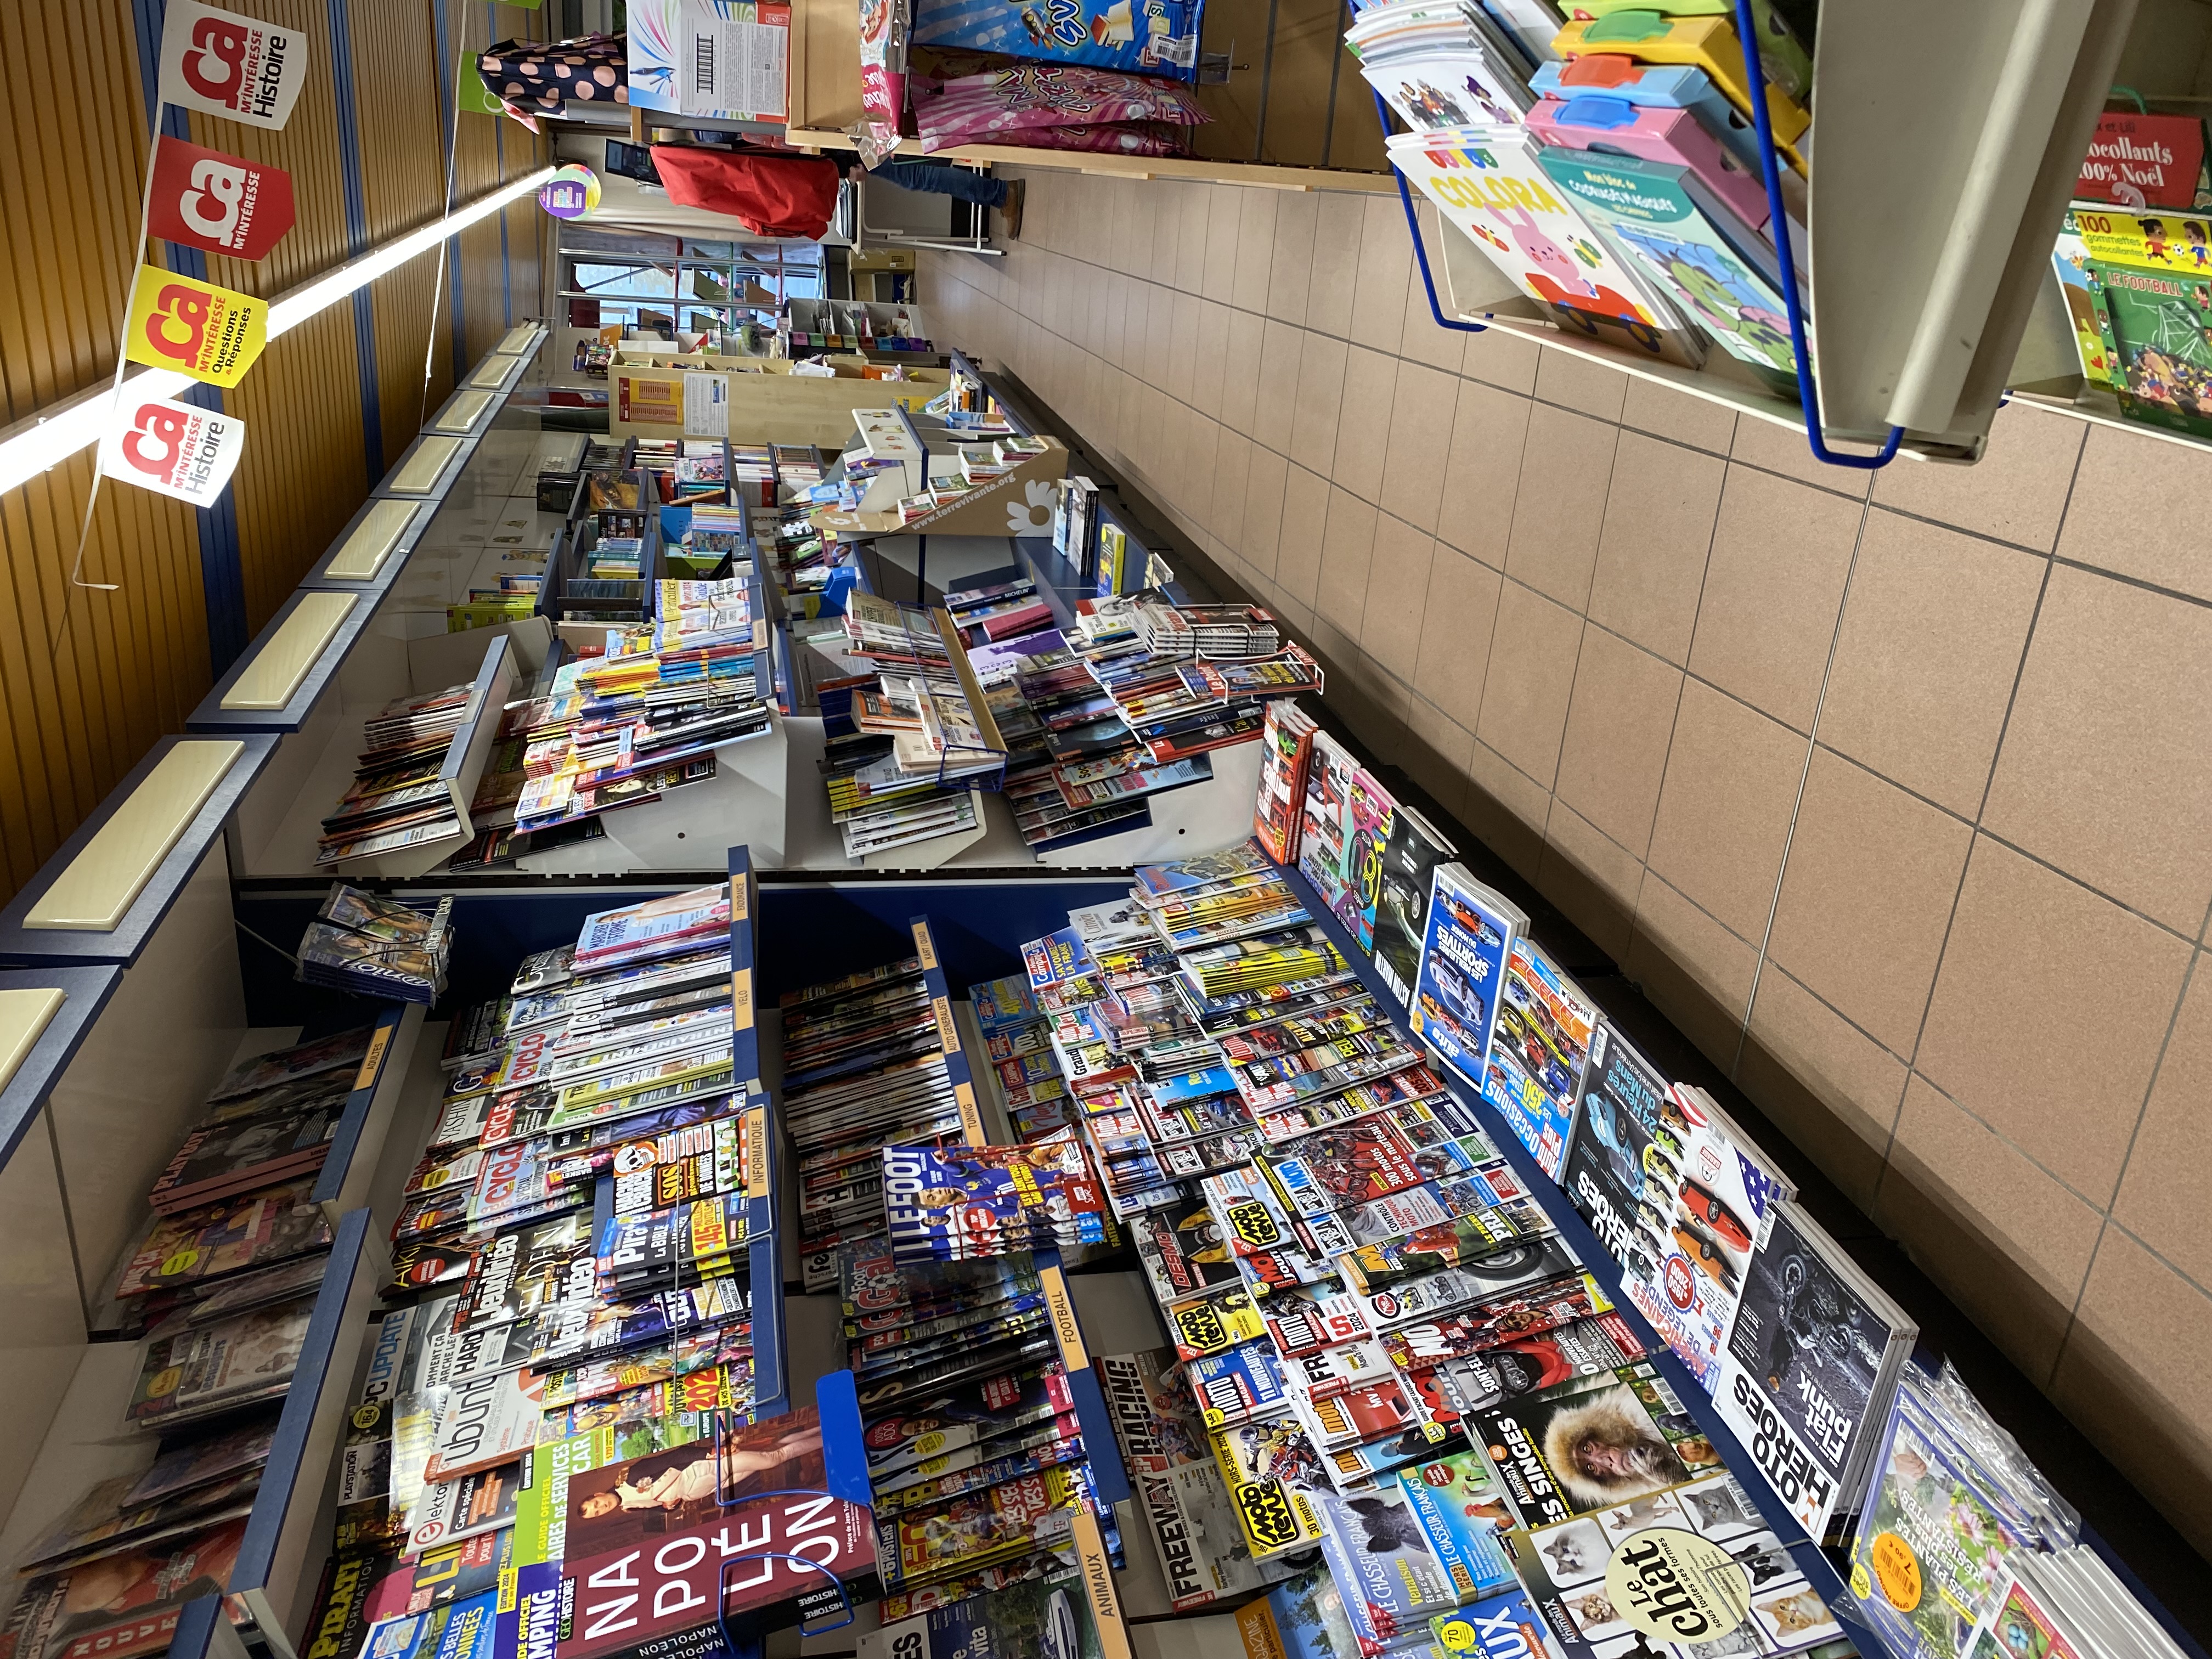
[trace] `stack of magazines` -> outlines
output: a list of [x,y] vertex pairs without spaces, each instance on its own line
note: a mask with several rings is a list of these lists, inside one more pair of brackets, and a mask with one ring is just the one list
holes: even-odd
[[429,1004],[443,994],[453,937],[450,922],[451,895],[440,899],[428,910],[335,883],[301,939],[296,977],[301,981],[368,996]]
[[1129,596],[1082,600],[1073,629],[1048,632],[1048,615],[1032,618],[1033,631],[1000,648],[1009,653],[1004,696],[994,690],[991,706],[1009,750],[1005,790],[1025,841],[1041,850],[1068,846],[1149,820],[1148,798],[1212,779],[1211,751],[1259,739],[1275,701],[1322,685],[1320,665],[1297,646],[1282,644],[1272,617],[1255,607],[1179,607],[1151,592]]
[[749,613],[738,627],[720,584],[667,583],[677,592],[677,614],[659,624],[653,647],[562,664],[545,696],[511,712],[524,745],[523,778],[512,810],[516,829],[533,833],[654,799],[668,790],[714,775],[714,750],[721,745],[765,734],[772,725],[762,687],[757,685]]
[[1023,1146],[902,1146],[885,1149],[881,1155],[884,1209],[891,1252],[901,1263],[961,1261],[1105,1243],[1109,1224],[1085,1148],[1071,1129],[1064,1128]]
[[954,662],[945,636],[925,611],[854,593],[845,612],[846,649],[853,656],[881,665],[880,674],[823,682],[817,686],[827,743],[822,767],[834,822],[839,825],[847,857],[859,858],[977,828],[979,809],[973,786],[994,787],[1007,762],[1002,741],[988,730]]
[[524,959],[505,997],[463,1012],[449,1028],[445,1103],[405,1191],[394,1234],[393,1278],[347,1457],[362,1473],[340,1503],[338,1552],[368,1583],[469,1583],[478,1562],[513,1563],[524,1469],[535,1448],[592,1435],[605,1452],[644,1457],[707,1441],[752,1408],[750,1255],[768,1124],[733,1075],[728,890],[720,884],[589,916],[574,942]]
[[[1434,1620],[1538,1632],[1531,1646],[1595,1652],[1612,1616],[1590,1600],[1616,1542],[1662,1525],[1695,1533],[1741,1567],[1763,1655],[1804,1652],[1836,1638],[1833,1612],[1767,1534],[1758,1510],[1513,1167],[1310,917],[1278,868],[1256,843],[1206,859],[1142,867],[1122,915],[1097,906],[1029,951],[1030,985],[1050,1022],[1051,1046],[1115,1203],[1142,1206],[1131,1228],[1176,1345],[1172,1353],[1129,1357],[1118,1413],[1142,1505],[1188,1605],[1264,1583],[1285,1557],[1320,1550],[1350,1652],[1381,1654],[1425,1634],[1466,1648]],[[1177,1395],[1206,1431],[1211,1476],[1160,1440]],[[1209,1514],[1233,1522],[1242,1550],[1188,1547],[1191,1522]],[[1547,1626],[1540,1605],[1590,1631]]]
[[784,995],[780,1001],[783,1038],[783,1109],[798,1159],[799,1243],[809,1290],[826,1289],[835,1282],[836,1249],[885,1237],[882,1158],[885,1149],[936,1145],[960,1135],[962,1121],[921,962],[912,957]]
[[[1013,1586],[1073,1577],[1078,1517],[1091,1517],[1117,1564],[1121,1544],[1112,1508],[1101,1500],[1088,1461],[1073,1392],[1058,1353],[1041,1279],[1030,1257],[1018,1253],[968,1263],[904,1263],[876,1245],[859,1244],[836,1252],[850,1362],[860,1385],[885,1625],[963,1604],[972,1620]],[[1013,1638],[1020,1626],[988,1626],[997,1642]]]
[[453,741],[470,704],[473,686],[463,684],[434,693],[397,700],[368,721],[354,781],[334,811],[323,819],[316,863],[324,865],[389,853],[462,833],[453,791],[440,776]]

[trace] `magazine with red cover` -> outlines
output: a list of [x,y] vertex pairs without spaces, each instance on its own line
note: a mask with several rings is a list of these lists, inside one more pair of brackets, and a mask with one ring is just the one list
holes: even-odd
[[560,1604],[566,1611],[554,1659],[598,1659],[686,1649],[685,1635],[714,1630],[718,1598],[733,1635],[836,1617],[846,1598],[854,1604],[879,1595],[870,1511],[829,1494],[818,1414],[811,1408],[747,1425],[672,1449],[616,1462],[569,1477]]
[[118,1654],[151,1655],[165,1650],[186,1602],[227,1589],[247,1523],[240,1518],[227,1521],[191,1537],[167,1540],[97,1558],[33,1580],[24,1589],[0,1635],[0,1659],[94,1659]]

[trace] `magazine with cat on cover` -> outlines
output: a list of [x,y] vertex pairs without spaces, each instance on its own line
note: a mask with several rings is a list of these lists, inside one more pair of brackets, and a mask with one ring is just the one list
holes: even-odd
[[1832,1612],[1731,1474],[1719,1470],[1669,1489],[1603,1505],[1568,1521],[1508,1533],[1504,1542],[1560,1659],[1615,1659],[1632,1653],[1655,1659],[1708,1659],[1721,1653],[1775,1659],[1824,1647],[1844,1634]]
[[1778,1202],[1766,1239],[1753,1255],[1742,1295],[1720,1352],[1715,1403],[1759,1473],[1815,1540],[1826,1537],[1839,1516],[1854,1511],[1899,1367],[1909,1354],[1918,1328],[1793,1200]]
[[1341,1591],[1361,1656],[1370,1659],[1399,1647],[1407,1637],[1423,1631],[1431,1613],[1457,1607],[1458,1593],[1448,1565],[1436,1553],[1405,1494],[1387,1483],[1380,1491],[1348,1498],[1332,1492],[1316,1495],[1322,1523],[1322,1552]]
[[1513,945],[1498,1000],[1492,1036],[1486,1055],[1482,1087],[1484,1099],[1498,1110],[1547,1176],[1557,1182],[1563,1167],[1598,1010],[1582,991],[1533,940],[1523,938]]

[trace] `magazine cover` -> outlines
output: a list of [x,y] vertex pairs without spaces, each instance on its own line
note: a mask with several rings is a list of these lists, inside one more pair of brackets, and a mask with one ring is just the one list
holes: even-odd
[[1286,1412],[1212,1430],[1209,1435],[1213,1454],[1253,1557],[1265,1559],[1318,1545],[1323,1532],[1316,1498],[1332,1489],[1320,1456],[1294,1414]]
[[1552,182],[1536,159],[1543,146],[1520,127],[1472,125],[1443,133],[1401,135],[1389,141],[1390,159],[1410,182],[1435,202],[1443,216],[1474,238],[1501,270],[1533,298],[1649,333],[1680,327],[1670,307],[1655,296],[1639,270],[1607,249],[1590,222]]
[[0,1659],[94,1659],[120,1652],[152,1654],[166,1648],[186,1603],[227,1589],[247,1523],[241,1518],[222,1522],[190,1537],[131,1548],[33,1579],[24,1587],[0,1633]]
[[1939,1402],[1916,1389],[1900,1386],[1893,1395],[1866,1499],[1852,1543],[1849,1576],[1871,1630],[1894,1652],[1952,1656],[1962,1650],[1967,1632],[1991,1609],[2005,1577],[2004,1559],[2027,1541],[2013,1522],[1985,1495],[1984,1476],[1941,1427]]
[[1504,1401],[1614,1369],[1644,1356],[1645,1350],[1618,1313],[1609,1312],[1538,1333],[1516,1337],[1474,1354],[1442,1364],[1435,1374],[1445,1395],[1464,1416],[1495,1406]]
[[1382,852],[1373,920],[1374,959],[1378,971],[1402,1007],[1409,1004],[1419,973],[1435,872],[1456,851],[1434,826],[1412,807],[1400,804],[1392,815],[1390,831]]
[[1499,1110],[1547,1176],[1557,1182],[1564,1164],[1597,1009],[1533,941],[1523,938],[1514,944],[1498,999],[1493,1036],[1487,1051],[1483,1079],[1483,1097]]
[[1162,1308],[1168,1308],[1224,1285],[1236,1284],[1237,1277],[1227,1242],[1209,1206],[1201,1200],[1187,1200],[1132,1218],[1127,1225],[1147,1278]]
[[1095,1361],[1125,1460],[1127,1476],[1155,1540],[1173,1608],[1181,1613],[1243,1595],[1279,1579],[1281,1570],[1254,1561],[1174,1351],[1166,1348],[1133,1354],[1101,1356]]
[[1346,866],[1347,811],[1354,778],[1359,769],[1357,760],[1326,732],[1318,730],[1312,736],[1300,825],[1298,869],[1331,912],[1340,912],[1350,882]]
[[1486,1351],[1507,1340],[1547,1331],[1612,1310],[1613,1305],[1594,1278],[1586,1273],[1494,1298],[1475,1309],[1386,1333],[1380,1340],[1399,1369],[1415,1374]]
[[1482,1085],[1483,1056],[1490,1044],[1497,1009],[1498,988],[1503,983],[1512,945],[1527,932],[1527,915],[1455,863],[1444,863],[1435,869],[1417,977],[1409,1011],[1413,1029],[1450,1068],[1479,1089]]
[[[547,1461],[532,1474],[538,1503],[558,1501],[566,1532],[556,1559],[562,1606],[574,1613],[562,1620],[556,1659],[580,1659],[635,1651],[703,1627],[712,1633],[718,1603],[737,1630],[769,1628],[836,1613],[843,1601],[823,1574],[788,1559],[799,1553],[845,1583],[854,1601],[874,1595],[875,1543],[868,1512],[827,1493],[819,1419],[811,1407],[641,1458],[611,1458],[611,1444],[599,1437],[578,1437],[551,1449],[566,1467],[556,1486]],[[741,1555],[747,1568],[725,1574],[724,1565]],[[746,1540],[733,1555],[721,1540]]]
[[1255,835],[1275,863],[1289,866],[1298,857],[1306,776],[1316,723],[1290,698],[1280,696],[1267,702],[1261,744],[1261,771],[1255,799]]
[[312,1297],[156,1339],[148,1344],[128,1415],[133,1424],[167,1425],[283,1393],[295,1370],[315,1304]]
[[1386,1110],[1278,1146],[1259,1154],[1258,1162],[1279,1199],[1299,1218],[1319,1217],[1427,1182],[1469,1174],[1477,1160],[1459,1145],[1454,1128],[1422,1102]]
[[1675,1085],[1668,1094],[1680,1123],[1681,1141],[1676,1148],[1662,1134],[1645,1154],[1643,1166],[1653,1182],[1638,1214],[1639,1226],[1657,1258],[1649,1276],[1623,1278],[1623,1291],[1710,1393],[1717,1387],[1721,1344],[1731,1323],[1755,1247],[1765,1234],[1775,1203],[1792,1193],[1739,1142],[1710,1096],[1692,1085]]
[[1647,283],[1659,288],[1717,343],[1772,386],[1795,392],[1795,365],[1778,269],[1771,248],[1713,195],[1692,170],[1679,164],[1549,147],[1537,157],[1544,172]]
[[1451,1572],[1432,1547],[1404,1492],[1386,1484],[1382,1491],[1350,1498],[1326,1492],[1316,1498],[1322,1522],[1322,1553],[1345,1595],[1345,1605],[1362,1655],[1379,1655],[1401,1644],[1407,1637],[1424,1630],[1431,1614],[1457,1607],[1458,1595]]
[[1264,1340],[1247,1340],[1224,1352],[1187,1361],[1189,1387],[1200,1404],[1202,1421],[1210,1429],[1270,1413],[1288,1401],[1281,1361],[1272,1342]]
[[1506,1659],[1508,1656],[1547,1654],[1547,1626],[1530,1601],[1528,1591],[1516,1583],[1501,1588],[1455,1611],[1432,1615],[1428,1624],[1431,1638],[1449,1654],[1480,1654]]
[[1235,1615],[1245,1659],[1351,1659],[1358,1650],[1340,1589],[1326,1563],[1319,1563],[1273,1587],[1267,1596],[1248,1603]]
[[878,1638],[884,1652],[901,1659],[984,1659],[984,1656],[1040,1656],[1042,1659],[1103,1659],[1098,1632],[1080,1577],[1073,1572],[1024,1582],[885,1624]]
[[1814,1540],[1824,1539],[1838,1513],[1856,1507],[1857,1496],[1849,1478],[1886,1410],[1892,1356],[1909,1346],[1918,1330],[1888,1298],[1868,1295],[1856,1274],[1838,1267],[1844,1253],[1793,1201],[1778,1204],[1768,1237],[1752,1257],[1742,1296],[1719,1357],[1715,1401],[1759,1471]]
[[1400,1471],[1395,1479],[1413,1518],[1449,1575],[1459,1600],[1463,1601],[1514,1583],[1513,1567],[1499,1540],[1516,1523],[1512,1511],[1480,1451],[1466,1449]]
[[1346,798],[1343,869],[1346,890],[1332,908],[1363,952],[1373,956],[1376,907],[1379,901],[1384,853],[1393,830],[1396,802],[1385,787],[1364,767],[1354,770]]
[[[1604,1506],[1574,1520],[1508,1534],[1505,1541],[1520,1578],[1563,1659],[1611,1659],[1624,1654],[1649,1655],[1654,1659],[1708,1659],[1717,1653],[1778,1657],[1820,1647],[1844,1634],[1830,1609],[1732,1477],[1723,1472],[1668,1491]],[[1666,1585],[1697,1582],[1705,1592],[1675,1618],[1662,1604]]]
[[435,1483],[511,1462],[526,1455],[535,1443],[544,1409],[543,1379],[537,1372],[523,1370],[471,1377],[454,1384],[440,1418],[435,1447],[423,1472],[426,1481]]
[[1664,1163],[1666,1148],[1680,1149],[1685,1125],[1663,1077],[1606,1020],[1601,1018],[1594,1030],[1577,1121],[1559,1182],[1573,1206],[1629,1278],[1649,1278],[1656,1265],[1656,1245],[1637,1224],[1640,1208],[1645,1202],[1647,1158],[1659,1146],[1661,1179],[1670,1186],[1671,1166]]
[[1609,1504],[1668,1489],[1721,1467],[1716,1451],[1653,1363],[1641,1360],[1612,1372],[1573,1381],[1474,1414],[1469,1431],[1486,1452],[1514,1510],[1528,1527],[1553,1524]]

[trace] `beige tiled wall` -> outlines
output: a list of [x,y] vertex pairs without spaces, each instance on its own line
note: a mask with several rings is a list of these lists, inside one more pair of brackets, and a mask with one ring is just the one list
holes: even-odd
[[921,281],[940,335],[1006,362],[1085,440],[1152,494],[1186,534],[1326,656],[1334,704],[1573,917],[2055,1398],[2203,1551],[2212,1543],[2212,973],[2204,958],[2212,857],[2212,457],[2026,408],[2002,411],[1984,463],[1968,470],[1900,463],[1877,475],[1817,466],[1800,436],[1499,333],[1448,333],[1431,322],[1397,199],[1048,174],[1031,175],[1024,237],[1005,260],[930,256]]

